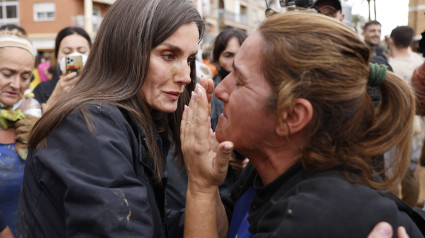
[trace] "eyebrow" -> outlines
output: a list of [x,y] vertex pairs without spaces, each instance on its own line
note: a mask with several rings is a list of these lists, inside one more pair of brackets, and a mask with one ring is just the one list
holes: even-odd
[[[161,44],[164,45],[168,47],[173,51],[179,53],[183,53],[183,50],[179,47],[169,43],[164,42],[164,43]],[[190,54],[191,55],[196,55],[198,52],[198,50],[195,51]]]

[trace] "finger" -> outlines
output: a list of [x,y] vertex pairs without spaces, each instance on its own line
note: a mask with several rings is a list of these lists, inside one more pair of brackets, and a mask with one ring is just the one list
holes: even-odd
[[227,173],[228,165],[233,153],[233,147],[234,147],[233,143],[229,141],[225,141],[225,142],[220,143],[217,150],[216,157],[214,160],[213,169],[214,169],[214,173],[217,174],[223,175],[224,179]]
[[76,72],[72,72],[72,73],[66,75],[61,78],[60,80],[65,81],[66,81],[76,78],[78,74]]
[[386,222],[380,222],[375,226],[369,235],[368,238],[391,238],[393,233],[392,228],[390,224]]
[[201,85],[206,91],[209,107],[209,115],[211,112],[211,102],[213,97],[214,87],[214,83],[212,79],[204,76],[201,76],[201,79],[199,83],[201,84]]
[[189,125],[191,126],[191,130],[195,135],[198,142],[204,142],[209,139],[209,130],[210,128],[208,120],[209,117],[208,112],[208,104],[204,88],[197,84],[194,94],[194,97],[189,104],[191,109],[189,115],[191,119]]
[[400,226],[399,228],[398,226],[397,233],[398,238],[409,238],[409,236],[406,231],[406,229],[402,226]]
[[187,115],[188,113],[189,107],[185,105],[184,108],[184,109],[181,122],[180,129],[180,140],[181,138],[182,146],[183,146],[185,139],[185,127],[187,119]]

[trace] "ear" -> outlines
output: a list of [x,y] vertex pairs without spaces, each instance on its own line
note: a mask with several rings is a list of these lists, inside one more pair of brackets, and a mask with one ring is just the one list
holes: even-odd
[[308,100],[302,98],[298,98],[293,102],[291,106],[279,112],[279,122],[276,127],[276,133],[281,136],[286,136],[297,133],[303,130],[310,122],[312,118],[313,114],[313,108],[311,104]]
[[340,15],[340,20],[342,23],[345,18],[345,14],[343,13],[342,13]]
[[394,42],[392,38],[390,36],[388,39],[388,46],[392,46],[390,47],[394,46]]

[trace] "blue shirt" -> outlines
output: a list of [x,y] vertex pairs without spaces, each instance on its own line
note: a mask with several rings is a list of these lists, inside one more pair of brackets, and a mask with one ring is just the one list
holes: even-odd
[[21,160],[16,151],[15,147],[15,143],[7,144],[0,144],[0,212],[3,216],[7,224],[10,228],[16,237],[16,226],[18,214],[18,206],[23,176],[25,161]]

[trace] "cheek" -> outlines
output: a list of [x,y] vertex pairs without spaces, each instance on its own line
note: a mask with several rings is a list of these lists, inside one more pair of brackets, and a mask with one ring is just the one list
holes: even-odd
[[29,80],[25,82],[23,82],[21,83],[20,88],[20,92],[23,94],[28,87],[30,83],[30,80]]

